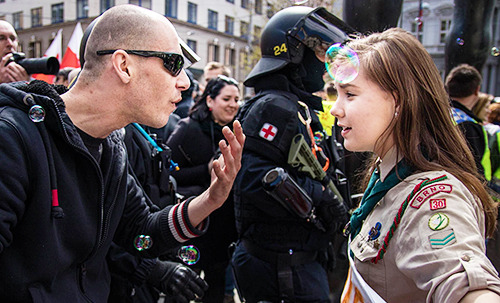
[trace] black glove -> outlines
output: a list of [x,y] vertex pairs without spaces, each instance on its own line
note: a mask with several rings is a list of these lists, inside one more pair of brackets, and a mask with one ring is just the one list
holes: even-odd
[[328,187],[323,191],[322,200],[316,208],[317,217],[319,218],[329,233],[333,232],[337,232],[342,230],[349,219],[348,210],[345,204],[340,202],[332,191]]
[[173,298],[177,302],[187,303],[196,298],[201,298],[206,290],[208,289],[208,284],[191,269],[179,263],[167,261],[162,261],[158,260],[156,265],[147,279],[147,282],[159,290]]

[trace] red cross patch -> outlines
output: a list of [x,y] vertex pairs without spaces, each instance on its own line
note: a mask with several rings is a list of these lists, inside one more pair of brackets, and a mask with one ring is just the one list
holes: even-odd
[[261,129],[259,133],[259,136],[269,141],[272,141],[275,137],[278,131],[278,130],[274,125],[267,123],[265,123]]

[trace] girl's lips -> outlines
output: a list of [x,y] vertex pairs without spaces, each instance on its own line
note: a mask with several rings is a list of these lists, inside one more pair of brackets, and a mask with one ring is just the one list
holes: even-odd
[[341,133],[342,136],[344,137],[350,132],[351,128],[349,127],[343,127]]

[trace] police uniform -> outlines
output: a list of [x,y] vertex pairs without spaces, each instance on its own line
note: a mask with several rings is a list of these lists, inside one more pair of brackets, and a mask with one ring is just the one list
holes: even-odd
[[[456,177],[445,171],[431,171],[414,173],[389,190],[366,218],[359,233],[351,240],[350,247],[355,266],[365,281],[387,302],[458,302],[467,292],[479,289],[489,289],[500,294],[500,282],[497,272],[485,255],[485,217],[481,206],[468,189]],[[380,165],[391,165],[390,161]]]

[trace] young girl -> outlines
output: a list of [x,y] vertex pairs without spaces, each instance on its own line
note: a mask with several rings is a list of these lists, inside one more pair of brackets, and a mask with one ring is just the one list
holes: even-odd
[[[338,120],[346,149],[353,151],[371,151],[379,158],[371,164],[371,176],[359,208],[353,214],[350,221],[350,242],[351,272],[343,296],[344,303],[354,296],[363,296],[373,290],[384,300],[390,302],[470,302],[486,302],[500,302],[500,281],[497,273],[485,254],[485,236],[493,233],[496,220],[496,207],[479,179],[472,155],[459,131],[453,124],[448,98],[438,71],[430,56],[418,40],[404,30],[396,28],[353,40],[342,47],[359,57],[359,71],[354,80],[336,79],[338,98],[331,112]],[[339,55],[334,60],[340,70],[336,75],[342,75],[342,69],[348,70],[351,57]],[[366,283],[364,288],[358,284],[351,284],[357,270]]]

